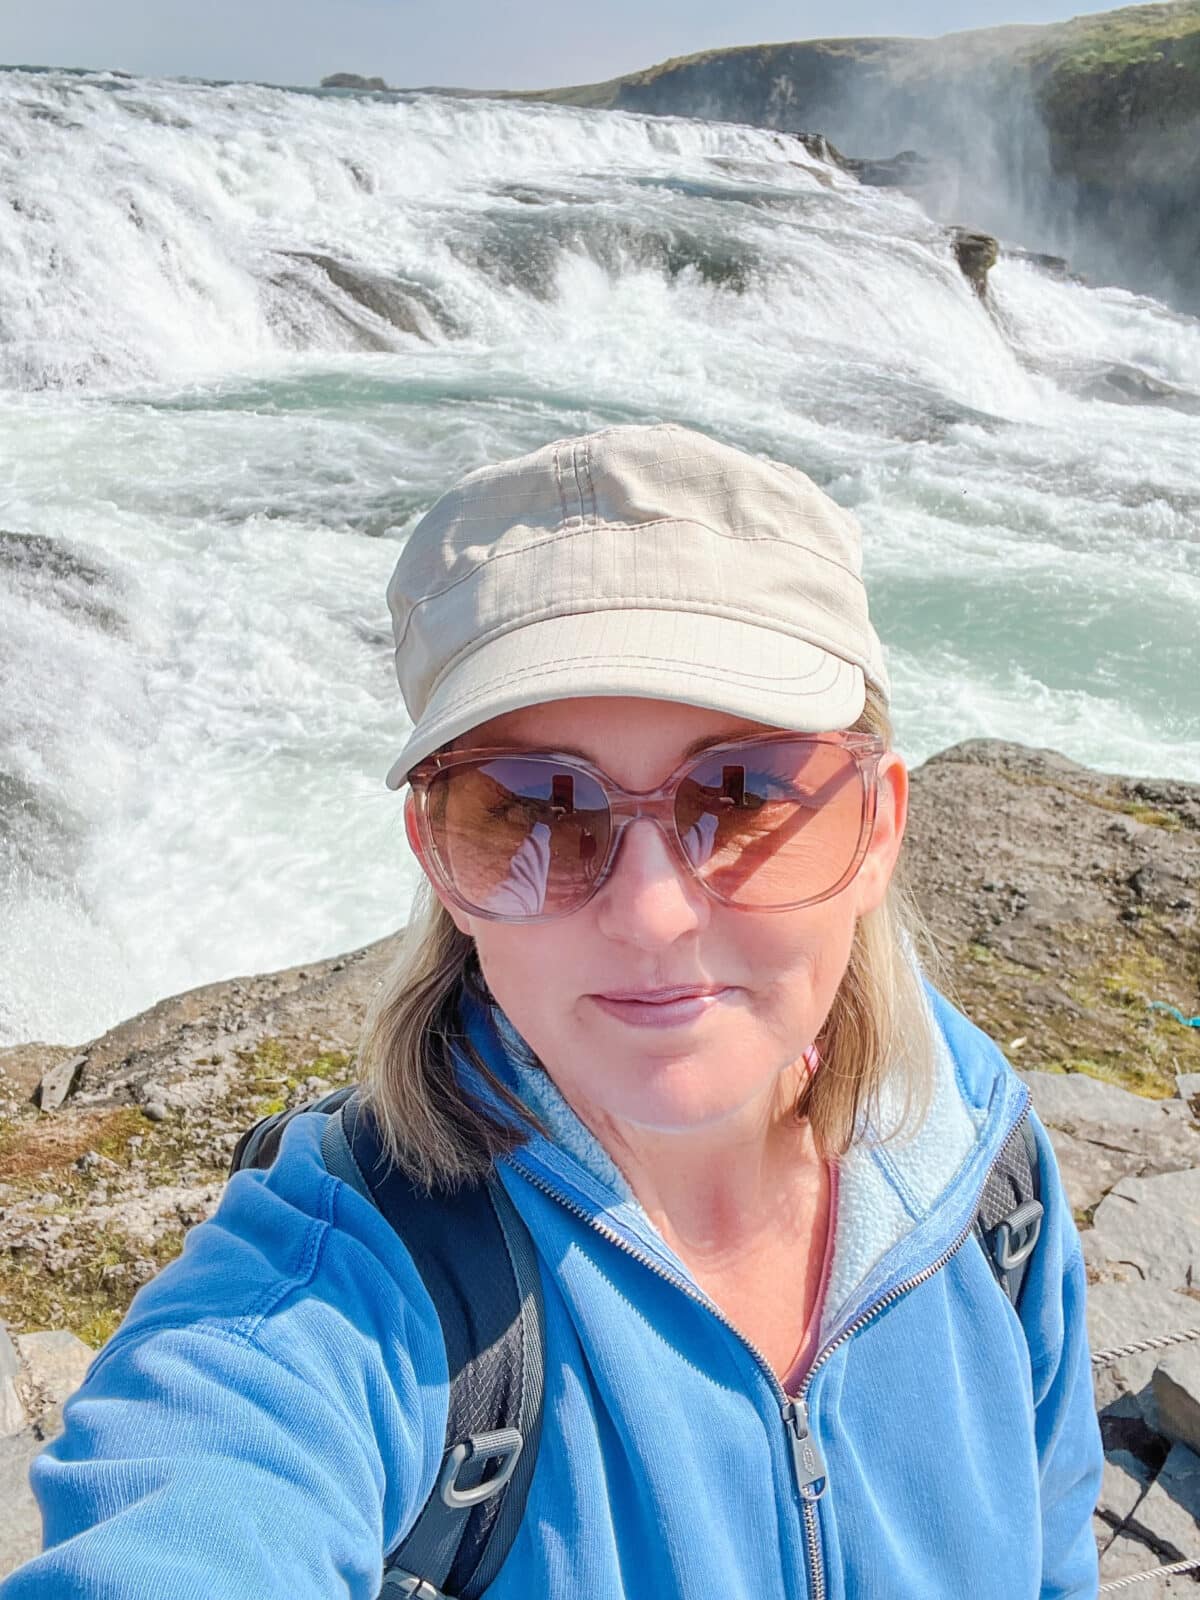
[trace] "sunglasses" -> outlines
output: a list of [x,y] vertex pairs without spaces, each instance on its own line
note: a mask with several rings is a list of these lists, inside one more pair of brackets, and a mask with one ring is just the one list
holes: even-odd
[[836,731],[817,734],[758,734],[710,746],[681,764],[657,790],[630,792],[585,759],[549,752],[483,748],[434,753],[410,770],[406,820],[411,842],[439,887],[462,910],[491,921],[527,923],[565,917],[585,906],[612,872],[623,830],[636,818],[648,817],[660,828],[680,866],[722,905],[756,911],[789,911],[833,897],[853,878],[865,856],[875,820],[877,772],[885,741],[870,733]]

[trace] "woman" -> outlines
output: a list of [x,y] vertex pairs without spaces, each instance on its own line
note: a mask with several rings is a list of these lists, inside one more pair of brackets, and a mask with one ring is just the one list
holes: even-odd
[[[405,818],[431,891],[368,1018],[362,1052],[375,1124],[402,1169],[435,1191],[497,1173],[534,1241],[545,1306],[545,1420],[524,1516],[489,1596],[620,1597],[1092,1597],[1099,1581],[1090,1519],[1103,1467],[1084,1321],[1085,1271],[1053,1153],[1022,1086],[995,1047],[921,973],[896,870],[906,818],[907,771],[889,744],[886,673],[862,588],[859,527],[803,475],[672,426],[612,428],[474,473],[437,503],[412,534],[389,585],[397,668],[414,729],[386,781],[407,789]],[[4,1585],[4,1600],[33,1596],[368,1597],[438,1480],[449,1400],[443,1335],[412,1257],[367,1199],[327,1170],[318,1115],[295,1119],[268,1173],[239,1174],[178,1261],[144,1289],[68,1409],[66,1434],[34,1466],[50,1549]],[[1038,1139],[1045,1215],[1016,1313],[969,1234],[984,1181],[1025,1116]]]

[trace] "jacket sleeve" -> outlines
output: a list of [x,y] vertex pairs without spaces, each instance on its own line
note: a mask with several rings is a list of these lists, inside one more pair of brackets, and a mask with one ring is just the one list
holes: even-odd
[[1086,1320],[1086,1277],[1078,1233],[1047,1133],[1031,1111],[1041,1155],[1041,1193],[1045,1210],[1042,1235],[1034,1252],[1021,1297],[1021,1315],[1030,1343],[1040,1484],[1043,1563],[1040,1600],[1095,1600],[1099,1585],[1098,1556],[1091,1518],[1099,1495],[1104,1458],[1095,1398]]
[[[375,1600],[385,1550],[413,1521],[434,1480],[444,1437],[446,1382],[444,1349],[435,1314],[405,1250],[375,1211],[344,1185],[314,1172],[307,1216],[285,1192],[297,1179],[270,1173],[235,1177],[215,1217],[192,1231],[183,1257],[146,1287],[64,1411],[64,1433],[35,1461],[30,1477],[43,1514],[45,1551],[0,1584],[1,1600],[130,1600],[169,1595],[176,1600],[313,1600]],[[349,1228],[334,1222],[341,1207],[352,1213]]]

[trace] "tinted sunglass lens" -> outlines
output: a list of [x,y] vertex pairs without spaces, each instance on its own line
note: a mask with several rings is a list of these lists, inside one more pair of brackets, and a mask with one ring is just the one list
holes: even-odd
[[460,897],[476,909],[503,918],[551,916],[572,910],[585,899],[607,855],[611,829],[610,812],[601,788],[587,773],[560,762],[517,756],[507,756],[452,768],[434,778],[428,791],[427,811],[440,863]]
[[836,886],[853,864],[861,838],[866,790],[855,758],[840,744],[798,740],[766,743],[719,753],[697,765],[681,785],[676,802],[676,824],[684,849],[700,877],[727,903],[762,908],[781,907],[824,895]]

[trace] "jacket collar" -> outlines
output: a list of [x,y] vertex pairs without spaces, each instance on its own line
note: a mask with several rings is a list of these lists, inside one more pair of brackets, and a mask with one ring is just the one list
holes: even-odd
[[[834,1251],[821,1319],[820,1340],[822,1346],[878,1299],[937,1260],[971,1224],[987,1172],[1028,1103],[1028,1092],[995,1044],[921,975],[936,1048],[931,1103],[921,1125],[883,1143],[869,1123],[840,1160]],[[541,1119],[551,1137],[535,1134],[506,1161],[511,1170],[539,1179],[662,1266],[692,1281],[692,1276],[642,1208],[616,1164],[560,1094],[502,1011],[466,997],[462,1003],[462,1020],[474,1046],[495,1076]],[[881,1099],[879,1125],[894,1129],[903,1113],[902,1075],[894,1074]],[[480,1076],[460,1057],[459,1068],[465,1087],[500,1109]]]

